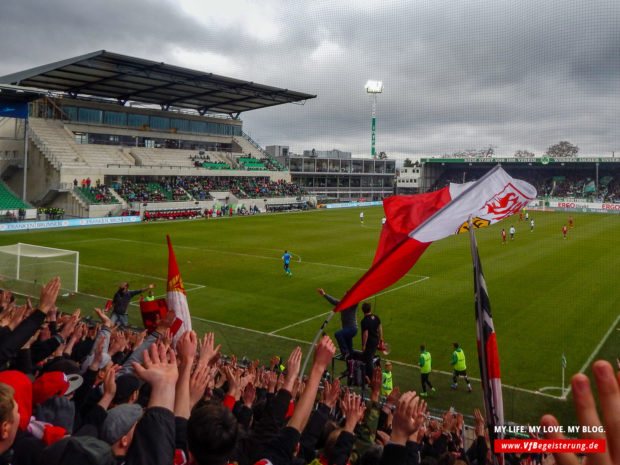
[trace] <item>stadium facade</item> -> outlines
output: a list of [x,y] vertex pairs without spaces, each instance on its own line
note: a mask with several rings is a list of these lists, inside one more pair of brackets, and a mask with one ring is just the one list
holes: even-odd
[[19,200],[23,185],[23,202],[30,206],[60,209],[72,216],[91,217],[119,214],[123,211],[202,210],[225,205],[265,210],[304,206],[313,199],[291,186],[291,174],[273,158],[269,157],[244,131],[240,115],[246,111],[293,102],[304,102],[317,96],[103,51],[99,51],[0,77],[0,82],[45,90],[48,94],[28,104],[28,119],[0,118],[0,173],[4,182],[0,193]]

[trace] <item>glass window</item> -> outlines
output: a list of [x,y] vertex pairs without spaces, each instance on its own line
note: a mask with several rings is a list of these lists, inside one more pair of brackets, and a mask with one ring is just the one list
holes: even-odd
[[359,188],[360,186],[360,177],[352,177],[350,180],[350,187]]
[[178,131],[189,132],[190,128],[190,121],[185,119],[175,118],[170,118],[170,128],[176,128]]
[[395,171],[395,161],[391,160],[389,160],[385,162],[386,164],[385,172],[388,173],[394,173]]
[[78,118],[80,122],[95,123],[102,123],[102,111],[93,109],[83,108],[79,108],[78,113]]
[[327,172],[328,170],[328,166],[327,159],[317,159],[316,162],[316,171],[319,172]]
[[364,187],[369,187],[370,185],[370,177],[366,176],[365,176],[361,178],[361,186]]
[[207,124],[206,122],[196,121],[191,121],[190,130],[191,132],[198,133],[206,133],[207,131]]
[[105,111],[103,116],[103,120],[104,124],[112,125],[125,126],[127,125],[127,114],[123,112]]
[[138,127],[139,128],[143,126],[148,126],[149,122],[149,120],[148,116],[144,115],[133,114],[129,114],[128,117],[128,126],[134,127]]
[[341,187],[349,187],[349,178],[347,177],[339,177],[338,180],[338,186]]
[[342,160],[341,163],[341,172],[344,173],[350,173],[351,171],[351,160]]
[[314,172],[315,170],[315,159],[309,158],[304,158],[303,161],[303,171],[306,172]]
[[340,160],[335,159],[330,159],[329,162],[329,172],[340,172]]
[[363,160],[352,160],[352,173],[362,173],[363,171]]
[[335,188],[337,185],[338,178],[334,176],[329,176],[327,179],[327,187]]
[[290,161],[290,171],[295,172],[301,172],[302,170],[302,159],[298,158],[291,158]]
[[151,116],[150,119],[150,127],[153,129],[161,129],[168,130],[170,127],[170,122],[169,118],[156,116]]
[[64,112],[71,121],[76,121],[78,118],[78,109],[75,107],[63,107]]
[[374,161],[372,160],[364,160],[364,173],[373,173],[374,171]]

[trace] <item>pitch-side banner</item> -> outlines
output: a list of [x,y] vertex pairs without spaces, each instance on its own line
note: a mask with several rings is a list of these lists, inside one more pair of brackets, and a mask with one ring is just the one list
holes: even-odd
[[27,118],[28,114],[28,103],[19,103],[1,100],[0,101],[0,118],[18,118],[23,119]]

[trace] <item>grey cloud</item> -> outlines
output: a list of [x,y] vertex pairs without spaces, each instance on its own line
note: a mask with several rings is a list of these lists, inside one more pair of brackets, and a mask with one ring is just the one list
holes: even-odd
[[[205,26],[201,20],[183,12],[172,2],[146,0],[97,2],[27,0],[3,6],[4,29],[0,33],[0,75],[101,48],[174,64],[174,48],[225,55],[239,67],[234,77],[316,94],[318,98],[307,102],[305,106],[287,105],[242,114],[248,132],[263,144],[289,144],[294,150],[339,148],[361,154],[369,152],[370,100],[362,88],[368,78],[385,81],[385,92],[378,98],[377,148],[394,154],[443,153],[493,144],[502,155],[524,148],[539,153],[558,140],[566,139],[580,146],[585,153],[608,153],[618,149],[620,92],[620,2],[609,0],[580,1],[526,0],[515,2],[469,1],[460,2],[398,1],[369,2],[313,1],[268,1],[280,33],[269,40],[258,40],[239,24]],[[333,54],[314,61],[313,55],[323,43],[333,44]],[[214,63],[197,63],[193,68],[218,73]]]

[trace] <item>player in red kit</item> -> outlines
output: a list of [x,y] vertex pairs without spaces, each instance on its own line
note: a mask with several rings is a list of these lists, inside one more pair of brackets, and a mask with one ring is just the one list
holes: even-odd
[[563,225],[562,230],[564,240],[565,239],[567,238],[567,229],[566,225]]
[[502,243],[503,245],[506,244],[506,233],[505,229],[502,229],[501,233],[502,239]]
[[520,212],[519,217],[519,221],[522,221],[523,219],[523,214],[524,213]]
[[569,218],[569,227],[572,228],[573,228],[573,219],[571,215]]

